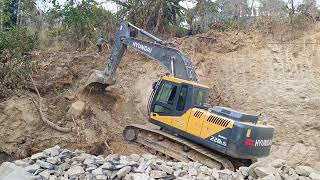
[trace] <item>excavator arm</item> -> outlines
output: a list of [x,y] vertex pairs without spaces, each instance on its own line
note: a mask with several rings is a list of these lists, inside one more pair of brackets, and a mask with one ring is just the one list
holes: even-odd
[[[178,50],[174,48],[170,47],[164,42],[158,38],[143,30],[127,22],[123,21],[120,26],[119,30],[116,34],[112,52],[109,63],[104,71],[105,77],[112,78],[116,71],[119,64],[120,63],[125,52],[128,47],[140,52],[145,55],[157,61],[164,66],[170,71],[171,75],[178,78],[197,82],[197,76],[195,72],[191,61],[188,57]],[[146,37],[152,41],[148,41],[136,38],[136,32],[140,33]]]

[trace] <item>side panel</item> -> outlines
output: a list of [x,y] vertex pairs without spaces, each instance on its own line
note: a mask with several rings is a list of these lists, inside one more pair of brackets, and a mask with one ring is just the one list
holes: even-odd
[[187,132],[191,134],[196,136],[201,137],[201,131],[203,127],[204,120],[206,116],[205,114],[207,113],[206,111],[196,108],[194,108],[190,110],[189,123],[188,122]]
[[150,115],[151,119],[158,121],[173,127],[183,131],[186,131],[189,120],[189,115],[190,117],[191,110],[189,110],[181,116],[160,116],[159,114],[155,113],[152,112]]
[[274,130],[275,129],[271,126],[266,126],[250,124],[245,124],[238,122],[236,122],[234,126],[233,130],[230,136],[230,139],[227,154],[231,156],[241,158],[264,157],[269,155],[270,153],[272,142]]
[[216,115],[214,115],[210,113],[206,113],[205,119],[203,127],[201,134],[201,137],[205,139],[222,131],[226,129],[231,129],[233,126],[233,121],[225,118],[222,118]]
[[218,115],[207,112],[206,115],[203,127],[201,133],[201,138],[206,139],[207,142],[213,144],[212,146],[214,146],[216,150],[217,150],[224,153],[227,151],[228,146],[228,142],[230,138],[230,134],[232,130],[233,125],[234,121],[221,117]]

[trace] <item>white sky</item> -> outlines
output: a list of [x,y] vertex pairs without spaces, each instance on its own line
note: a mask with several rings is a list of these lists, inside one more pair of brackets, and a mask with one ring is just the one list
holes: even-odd
[[[101,3],[102,3],[102,6],[106,9],[114,13],[117,12],[117,7],[116,3],[105,0],[96,0]],[[196,1],[194,0],[185,0],[181,2],[180,1],[180,5],[186,8],[191,8],[195,6],[196,5]],[[44,3],[43,1],[39,0],[37,0],[38,8],[43,10],[46,11],[51,7],[52,7],[52,4],[48,3]],[[304,1],[302,0],[294,0],[296,6]],[[67,0],[57,0],[59,4],[65,4],[63,3]],[[260,3],[256,2],[254,4],[255,7],[258,7]],[[320,1],[320,0],[316,0],[318,6]],[[123,0],[121,1],[125,1],[127,0]]]
[[[117,5],[114,3],[109,1],[103,0],[96,0],[101,3],[102,3],[102,6],[108,10],[109,10],[114,13],[117,12]],[[38,8],[43,10],[46,11],[53,6],[49,3],[45,3],[39,0],[37,0]],[[180,5],[186,8],[191,8],[195,6],[195,3],[192,2],[192,0],[186,0],[182,2],[180,2]],[[58,0],[56,1],[60,4],[64,4],[65,0]]]

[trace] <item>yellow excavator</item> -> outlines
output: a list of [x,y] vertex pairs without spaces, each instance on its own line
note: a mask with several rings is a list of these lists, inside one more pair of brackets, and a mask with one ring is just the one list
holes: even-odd
[[[85,86],[90,86],[99,84],[105,86],[113,85],[115,81],[113,78],[116,70],[127,48],[131,48],[155,60],[168,69],[171,75],[165,75],[152,85],[152,92],[149,99],[148,108],[149,123],[144,125],[135,124],[125,127],[123,134],[124,139],[130,142],[138,144],[148,149],[161,155],[185,162],[192,161],[198,161],[212,168],[227,169],[234,170],[240,166],[247,166],[251,164],[258,158],[268,156],[271,148],[274,130],[272,126],[258,123],[259,116],[248,114],[224,107],[216,106],[209,109],[208,100],[208,87],[198,83],[198,79],[191,61],[188,57],[178,50],[170,46],[165,42],[151,34],[127,22],[122,21],[116,34],[110,61],[104,71],[96,71],[91,74]],[[138,33],[145,37],[144,39],[138,37]]]

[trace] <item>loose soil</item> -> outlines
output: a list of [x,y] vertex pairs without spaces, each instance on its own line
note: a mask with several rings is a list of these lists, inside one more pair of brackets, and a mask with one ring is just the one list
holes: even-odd
[[[198,73],[201,83],[208,85],[211,89],[210,101],[211,105],[224,105],[242,111],[255,114],[261,113],[260,119],[274,126],[275,130],[274,142],[271,155],[265,159],[283,158],[291,165],[300,164],[310,165],[320,170],[320,114],[319,110],[320,104],[320,53],[318,44],[299,44],[303,42],[320,42],[320,32],[314,31],[309,31],[301,38],[288,42],[293,44],[267,44],[275,39],[258,32],[247,33],[238,32],[222,33],[213,31],[198,36],[170,39],[171,43],[180,50],[190,55]],[[104,70],[110,51],[99,54],[88,52],[33,52],[33,60],[40,66],[33,76],[44,102],[44,112],[49,120],[64,127],[72,127],[73,131],[69,133],[63,133],[55,131],[42,122],[31,99],[35,97],[33,87],[19,95],[4,99],[0,105],[0,161],[5,161],[9,158],[21,158],[57,144],[64,148],[71,149],[82,149],[94,154],[118,153],[123,154],[142,153],[145,151],[122,140],[122,129],[127,125],[133,123],[147,123],[146,107],[153,82],[167,72],[158,63],[128,49],[116,73],[116,84],[101,92],[89,91],[80,92],[79,88],[92,69]],[[85,101],[86,107],[80,118],[73,120],[65,116],[71,104],[77,100]]]

